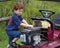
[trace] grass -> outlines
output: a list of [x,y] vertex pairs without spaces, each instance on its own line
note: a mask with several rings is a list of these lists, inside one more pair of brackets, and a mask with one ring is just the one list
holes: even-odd
[[[28,21],[27,22],[32,24],[32,20],[30,18],[34,16],[41,16],[40,12],[38,11],[41,9],[45,9],[54,11],[56,14],[59,13],[60,13],[60,2],[51,2],[47,1],[45,5],[45,8],[44,6],[44,2],[43,1],[31,0],[30,1],[28,4],[25,2],[24,5],[23,18],[24,18]],[[12,8],[15,3],[15,0],[14,1],[12,0],[10,1],[4,2],[0,2],[0,17],[4,17],[12,15],[13,11],[12,13]],[[7,48],[8,40],[8,39],[7,35],[5,31],[5,27],[6,27],[4,22],[1,23],[0,21],[0,48]],[[20,44],[20,40],[18,40],[17,43]],[[54,18],[54,15],[53,16]]]
[[8,41],[7,43],[8,38],[7,40],[6,38],[6,40],[0,41],[0,48],[7,48]]
[[5,25],[2,24],[6,24],[2,22],[1,24],[0,22],[0,48],[7,48],[8,37],[7,36],[5,30]]

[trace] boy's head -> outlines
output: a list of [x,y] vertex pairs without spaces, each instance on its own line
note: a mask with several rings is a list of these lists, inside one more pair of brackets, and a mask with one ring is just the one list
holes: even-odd
[[21,15],[23,10],[23,4],[19,2],[18,2],[14,5],[13,9],[14,11],[17,15]]

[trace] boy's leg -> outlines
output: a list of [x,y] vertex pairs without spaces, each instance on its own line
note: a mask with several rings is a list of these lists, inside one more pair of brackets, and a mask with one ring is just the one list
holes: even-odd
[[[10,42],[15,42],[19,39],[17,38],[21,38],[20,37],[21,32],[17,31],[12,31],[8,33],[9,35],[9,43],[10,45]],[[9,46],[9,45],[8,45],[8,46]]]
[[10,46],[10,44],[14,38],[15,37],[11,37],[10,35],[9,40],[9,42],[7,48],[11,47]]
[[15,37],[10,36],[9,39],[9,45],[11,43],[14,38]]
[[17,38],[15,38],[11,41],[14,42],[15,42],[19,39]]
[[16,43],[16,42],[18,39],[19,38],[9,37],[9,43],[7,47],[8,48],[12,47],[12,44],[15,48],[17,44]]
[[14,37],[15,37],[12,41],[12,42],[16,42],[20,37],[21,33],[20,31],[15,31]]
[[9,44],[10,42],[10,41],[15,42],[19,39],[17,38],[21,38],[20,37],[21,32],[19,31],[12,31],[8,33],[9,39]]

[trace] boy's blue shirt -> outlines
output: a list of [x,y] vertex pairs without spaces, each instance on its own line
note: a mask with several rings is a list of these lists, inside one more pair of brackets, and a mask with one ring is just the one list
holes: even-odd
[[11,18],[12,19],[10,23],[6,26],[6,30],[8,31],[19,30],[18,27],[18,25],[19,27],[23,19],[22,16],[19,16],[15,13],[14,13]]

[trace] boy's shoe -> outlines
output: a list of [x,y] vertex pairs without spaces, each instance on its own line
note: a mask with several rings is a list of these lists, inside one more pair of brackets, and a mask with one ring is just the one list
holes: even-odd
[[10,42],[12,43],[8,44],[7,48],[17,48],[17,44],[14,42]]
[[8,44],[7,48],[14,48],[12,46]]
[[9,46],[7,47],[9,48],[13,48],[15,47]]
[[15,42],[11,42],[10,45],[11,47],[16,48],[17,48],[17,44]]

